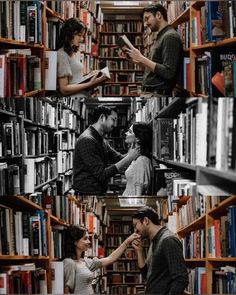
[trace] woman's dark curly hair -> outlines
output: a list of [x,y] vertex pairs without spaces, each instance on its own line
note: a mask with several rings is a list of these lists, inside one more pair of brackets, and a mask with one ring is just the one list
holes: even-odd
[[[65,232],[64,241],[65,246],[63,258],[69,258],[76,259],[76,242],[82,238],[86,234],[87,230],[87,229],[81,226],[76,225],[72,225],[65,229]],[[84,256],[84,251],[81,256],[82,259]]]
[[73,52],[77,52],[78,50],[77,46],[76,48],[75,48],[71,46],[71,42],[73,38],[76,34],[82,33],[82,32],[87,30],[87,29],[83,22],[77,18],[69,18],[63,25],[60,31],[59,37],[58,40],[57,49],[63,48],[66,53],[70,56]]
[[133,131],[135,135],[139,140],[140,147],[140,151],[141,155],[144,155],[148,157],[149,158],[151,158],[152,152],[152,138],[153,134],[152,133],[152,129],[147,123],[141,122],[135,122],[133,125]]

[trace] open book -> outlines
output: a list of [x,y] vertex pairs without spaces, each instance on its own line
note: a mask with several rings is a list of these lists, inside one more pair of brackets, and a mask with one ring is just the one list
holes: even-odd
[[[109,68],[107,67],[105,67],[97,71],[93,71],[83,76],[82,80],[77,84],[85,83],[89,81],[96,75],[97,75],[97,78],[103,75],[104,74],[107,79],[110,79],[111,78]],[[97,74],[98,72],[98,76]]]
[[133,49],[134,47],[130,41],[127,37],[126,35],[124,35],[120,36],[116,41],[116,43],[124,52],[126,47],[127,48]]

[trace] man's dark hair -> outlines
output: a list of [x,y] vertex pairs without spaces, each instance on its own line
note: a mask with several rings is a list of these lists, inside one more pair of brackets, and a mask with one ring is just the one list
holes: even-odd
[[150,12],[155,16],[158,10],[161,13],[165,21],[168,21],[167,15],[167,11],[165,7],[160,4],[154,4],[156,5],[150,4],[152,5],[148,5],[143,9],[143,13],[146,12]]
[[116,112],[117,114],[117,109],[114,107],[111,108],[111,107],[104,105],[100,105],[94,109],[92,119],[94,124],[95,123],[97,122],[99,118],[102,114],[105,115],[106,119],[110,114],[111,116],[112,111]]
[[60,32],[57,45],[57,49],[63,48],[66,53],[70,56],[73,52],[77,52],[78,51],[78,47],[73,47],[71,46],[71,42],[73,38],[76,34],[82,33],[84,31],[85,33],[87,29],[85,25],[80,19],[76,18],[70,18],[66,20],[66,21],[63,25],[60,31]]
[[154,209],[148,206],[145,206],[141,208],[132,215],[132,219],[139,219],[142,223],[144,219],[146,216],[152,223],[156,225],[160,225],[160,222],[158,214]]

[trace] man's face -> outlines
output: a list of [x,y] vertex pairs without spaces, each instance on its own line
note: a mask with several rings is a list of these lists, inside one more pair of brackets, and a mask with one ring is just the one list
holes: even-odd
[[157,12],[155,16],[153,13],[149,12],[144,12],[143,19],[144,26],[150,28],[151,31],[154,32],[158,31],[159,29],[159,23],[160,23],[158,19],[159,19],[159,14],[161,13]]
[[140,237],[143,238],[147,238],[148,236],[147,229],[145,225],[145,221],[144,219],[142,223],[141,220],[134,218],[133,221],[134,232],[142,236]]
[[104,116],[103,124],[104,132],[107,133],[111,132],[113,129],[115,125],[116,127],[117,117],[117,113],[113,111],[112,111],[110,115],[107,118]]

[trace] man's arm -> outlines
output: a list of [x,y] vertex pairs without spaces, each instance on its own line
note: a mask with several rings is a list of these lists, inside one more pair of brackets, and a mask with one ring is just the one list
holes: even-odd
[[183,294],[185,288],[187,287],[188,283],[188,275],[185,263],[183,256],[183,250],[181,242],[179,241],[177,237],[169,237],[164,239],[162,247],[163,247],[164,254],[167,261],[169,271],[171,280],[171,284],[169,294]]
[[163,78],[166,79],[172,80],[175,76],[177,68],[179,64],[179,60],[181,56],[182,47],[179,41],[173,36],[167,36],[163,42],[163,47],[162,56],[163,62],[162,64],[154,62],[151,60],[142,55],[140,51],[136,48],[132,49],[127,49],[126,51],[132,59],[134,63],[135,62],[147,68],[154,73]]
[[140,269],[142,275],[144,279],[146,279],[147,273],[147,265],[146,265],[143,251],[142,244],[140,239],[137,239],[132,242],[132,245],[137,255],[138,265],[138,266]]
[[78,141],[76,147],[75,151],[75,155],[79,154],[89,172],[97,179],[101,182],[103,182],[118,172],[122,170],[123,167],[129,164],[139,156],[139,151],[136,149],[130,153],[130,152],[121,160],[117,164],[106,167],[98,146],[98,142],[94,139],[88,138],[84,138]]

